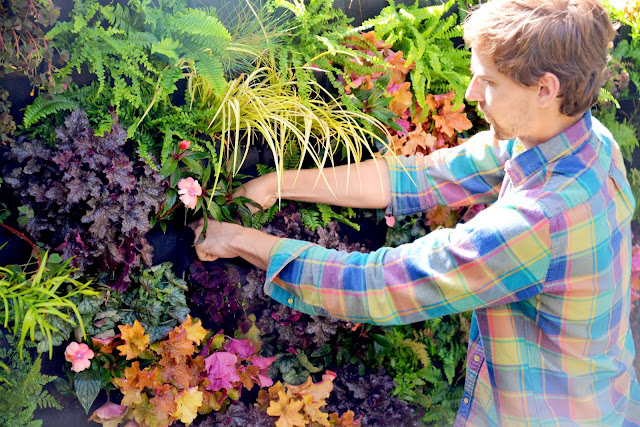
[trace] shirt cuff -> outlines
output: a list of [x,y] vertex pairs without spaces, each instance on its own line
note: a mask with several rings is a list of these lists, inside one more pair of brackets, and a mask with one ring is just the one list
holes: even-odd
[[294,283],[290,283],[279,277],[281,272],[287,268],[295,268],[295,260],[302,254],[316,244],[292,239],[280,239],[273,247],[270,252],[269,261],[264,288],[264,293],[282,304],[301,312],[312,315],[327,315],[323,309],[308,304],[303,301],[298,290]]
[[428,211],[435,207],[437,203],[432,193],[432,189],[427,181],[423,161],[424,155],[415,155],[410,157],[400,156],[385,156],[390,175],[391,198],[392,202],[385,212],[388,215],[407,215],[415,213]]

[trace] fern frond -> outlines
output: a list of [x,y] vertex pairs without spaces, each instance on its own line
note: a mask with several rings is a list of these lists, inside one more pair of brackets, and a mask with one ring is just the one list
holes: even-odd
[[72,111],[79,108],[78,102],[68,99],[62,95],[57,95],[50,99],[45,96],[40,96],[30,105],[26,108],[24,118],[24,125],[28,127],[40,120],[52,114],[54,114],[60,111]]
[[406,339],[401,341],[402,345],[411,349],[418,358],[424,367],[427,368],[431,365],[431,360],[428,354],[425,344],[408,339]]

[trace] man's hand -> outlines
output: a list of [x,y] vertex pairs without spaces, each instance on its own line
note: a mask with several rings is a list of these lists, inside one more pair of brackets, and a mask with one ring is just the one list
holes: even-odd
[[[263,209],[267,209],[274,205],[278,198],[277,175],[274,173],[270,173],[251,180],[246,183],[236,190],[234,197],[244,196],[261,205]],[[256,207],[251,205],[247,205],[253,214],[257,211]]]
[[[210,218],[203,243],[195,245],[196,254],[201,261],[213,261],[219,258],[228,258],[241,257],[261,269],[266,270],[268,266],[271,249],[280,238],[262,232],[257,230],[230,223],[221,223]],[[195,232],[197,242],[203,228],[203,220],[191,225]]]
[[[213,261],[219,258],[233,258],[239,256],[232,248],[231,243],[238,233],[242,231],[242,227],[236,224],[228,223],[222,223],[209,218],[205,239],[202,243],[195,245],[196,254],[201,261]],[[203,219],[192,225],[194,229],[196,243],[202,231],[203,227]]]

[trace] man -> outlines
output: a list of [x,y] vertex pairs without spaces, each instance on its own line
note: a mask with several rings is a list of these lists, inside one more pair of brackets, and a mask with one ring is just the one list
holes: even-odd
[[[629,223],[635,206],[618,147],[607,130],[588,111],[597,100],[610,43],[615,33],[605,9],[597,0],[493,0],[472,13],[465,24],[465,39],[471,48],[473,77],[465,96],[482,110],[492,127],[458,147],[440,150],[426,157],[389,158],[366,161],[359,166],[359,179],[347,180],[347,167],[325,169],[326,182],[313,170],[285,174],[282,186],[282,198],[369,208],[389,208],[394,215],[426,211],[437,205],[460,206],[491,202],[491,206],[465,224],[433,232],[412,243],[367,254],[337,252],[304,242],[279,238],[231,224],[211,223],[204,242],[195,248],[201,260],[240,256],[267,271],[265,292],[282,303],[306,313],[327,314],[352,321],[385,324],[409,323],[474,309],[470,338],[466,384],[456,425],[555,425],[640,426],[640,389],[632,366],[634,347],[629,326],[631,237]],[[267,207],[276,202],[277,177],[268,175],[247,183],[244,194]]]

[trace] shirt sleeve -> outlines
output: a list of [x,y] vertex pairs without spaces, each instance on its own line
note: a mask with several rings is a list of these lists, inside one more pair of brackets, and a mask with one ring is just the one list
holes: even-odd
[[551,258],[550,223],[540,210],[534,207],[498,206],[499,202],[469,221],[454,228],[437,230],[418,240],[395,248],[384,248],[368,254],[339,252],[306,242],[284,239],[277,243],[271,251],[265,286],[265,292],[276,300],[297,310],[314,315],[328,315],[347,320],[387,325],[410,323],[488,306],[504,304],[530,298],[541,292]]
[[504,177],[504,164],[512,155],[515,141],[496,141],[491,132],[482,132],[459,146],[440,149],[427,156],[420,155],[408,157],[385,157],[390,173],[392,203],[387,213],[402,215],[428,211],[437,205],[453,207],[458,207],[492,203],[497,200]]

